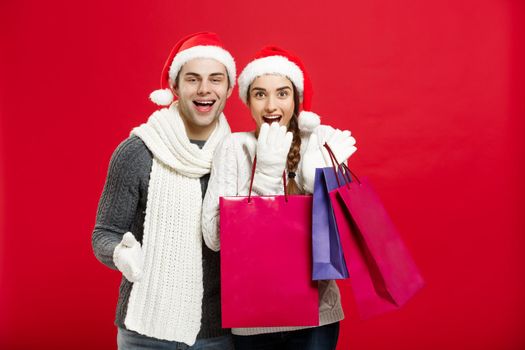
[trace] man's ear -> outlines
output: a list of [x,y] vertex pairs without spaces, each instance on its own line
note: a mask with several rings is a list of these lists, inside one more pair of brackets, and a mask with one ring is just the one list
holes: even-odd
[[176,97],[180,97],[179,94],[179,89],[176,82],[171,79],[169,79],[169,83],[170,89],[172,92]]
[[233,88],[231,85],[228,89],[227,93],[227,97],[228,99],[231,95],[233,90]]

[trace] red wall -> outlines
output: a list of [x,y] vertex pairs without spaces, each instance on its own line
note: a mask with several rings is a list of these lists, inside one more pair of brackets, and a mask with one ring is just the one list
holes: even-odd
[[[525,299],[524,179],[525,55],[525,7],[523,1],[388,1],[384,0],[328,2],[268,1],[260,2],[172,1],[138,4],[127,1],[46,1],[1,1],[0,6],[0,116],[0,349],[114,347],[116,330],[112,325],[120,275],[97,262],[91,250],[90,237],[111,151],[155,109],[146,96],[158,86],[160,70],[171,47],[183,34],[209,29],[219,33],[242,69],[256,49],[271,42],[293,50],[305,60],[315,86],[314,110],[324,117],[325,123],[352,130],[360,148],[351,161],[352,168],[371,178],[426,278],[428,286],[402,310],[367,321],[360,321],[355,314],[351,291],[346,287],[342,290],[347,317],[342,325],[339,349],[501,349],[524,349]],[[247,110],[234,93],[225,112],[235,132],[253,127]]]

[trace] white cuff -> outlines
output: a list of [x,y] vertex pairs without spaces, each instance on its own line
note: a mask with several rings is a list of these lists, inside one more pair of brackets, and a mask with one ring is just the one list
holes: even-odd
[[260,195],[275,195],[284,194],[284,189],[282,179],[282,177],[273,177],[260,172],[256,171],[254,176],[253,185],[253,191]]

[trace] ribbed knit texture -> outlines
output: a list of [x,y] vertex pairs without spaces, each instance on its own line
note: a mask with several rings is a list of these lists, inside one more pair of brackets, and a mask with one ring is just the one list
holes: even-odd
[[139,136],[154,156],[149,185],[142,245],[145,260],[142,280],[133,284],[128,303],[126,317],[124,323],[126,328],[147,336],[166,340],[183,342],[189,345],[193,345],[200,330],[201,313],[201,305],[203,294],[202,267],[202,238],[200,228],[201,199],[200,177],[210,172],[212,156],[216,146],[230,131],[224,115],[220,116],[216,127],[202,149],[191,143],[187,137],[184,124],[175,103],[168,107],[153,113],[148,122],[133,130],[132,134]]
[[[202,227],[204,239],[207,246],[216,251],[220,250],[219,217],[219,196],[248,196],[253,156],[255,155],[256,141],[254,133],[233,133],[225,139],[217,149],[214,158],[207,192],[204,200],[202,212]],[[319,315],[320,325],[330,324],[339,321],[345,317],[341,306],[339,290],[335,281],[320,281],[319,286]],[[255,178],[253,186],[256,190],[254,194],[265,195],[283,194],[283,186],[281,177],[273,180],[262,182],[263,178]],[[268,327],[264,328],[232,328],[232,333],[238,335],[251,335],[296,330],[309,327]],[[320,126],[315,130],[320,146],[334,132],[333,128],[326,126]],[[300,154],[303,155],[308,146],[309,134],[302,135]],[[301,170],[303,163],[301,158],[298,168],[296,179],[298,185],[302,186]]]
[[[92,237],[93,250],[97,259],[110,268],[116,269],[113,263],[112,256],[115,247],[121,240],[124,233],[130,231],[134,234],[138,241],[142,243],[144,222],[148,192],[148,187],[153,158],[151,153],[141,139],[136,136],[132,136],[122,142],[113,153],[109,167],[105,186],[100,199],[96,222]],[[221,324],[220,291],[220,255],[202,244],[202,262],[204,293],[202,304],[202,314],[200,330],[197,339],[217,337],[231,333],[229,329],[222,329]],[[124,324],[130,292],[133,284],[122,276],[117,305],[115,323],[117,327],[126,328]],[[209,173],[200,178],[202,193],[206,193],[209,177]],[[202,148],[206,141],[190,141]]]
[[212,159],[215,149],[225,136],[230,134],[230,129],[225,117],[222,113],[218,119],[217,126],[209,137],[202,149],[190,142],[186,133],[184,123],[179,114],[177,106],[177,101],[168,108],[164,108],[153,113],[145,124],[133,129],[132,134],[139,136],[144,142],[155,157],[162,163],[182,175],[192,178],[198,178],[210,172]]
[[178,174],[154,158],[148,191],[149,191],[144,228],[143,250],[145,258],[143,278],[134,284],[131,291],[125,323],[127,328],[154,338],[178,341],[193,345],[200,328],[201,312],[201,302],[203,294],[202,275],[201,235],[199,215],[201,208],[201,189],[199,180]]
[[92,236],[92,243],[94,252],[97,259],[107,266],[116,270],[113,260],[113,253],[115,248],[120,242],[124,234],[129,231],[133,233],[138,241],[142,241],[144,220],[147,196],[147,189],[152,161],[152,156],[140,139],[136,137],[131,137],[122,142],[116,149],[113,154],[108,168],[108,172],[104,188],[99,202],[95,227]]

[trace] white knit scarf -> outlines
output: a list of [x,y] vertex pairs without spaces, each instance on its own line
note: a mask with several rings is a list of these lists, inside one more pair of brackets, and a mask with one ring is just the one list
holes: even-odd
[[165,108],[152,114],[147,122],[132,130],[132,134],[141,138],[153,155],[153,162],[150,176],[142,247],[145,259],[142,281],[134,283],[130,294],[125,321],[126,327],[141,334],[159,339],[182,342],[191,345],[195,343],[196,337],[200,329],[202,300],[203,296],[201,215],[202,199],[201,187],[199,178],[210,172],[213,153],[216,147],[223,138],[231,132],[223,113],[219,118],[217,126],[202,149],[190,142],[175,102],[169,108]]

